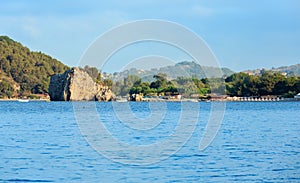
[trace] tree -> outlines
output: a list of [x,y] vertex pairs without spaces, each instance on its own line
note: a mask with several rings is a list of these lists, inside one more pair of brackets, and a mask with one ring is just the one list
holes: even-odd
[[262,95],[268,95],[272,94],[273,89],[275,85],[275,81],[273,76],[274,75],[269,72],[265,72],[265,74],[264,72],[260,78],[260,81],[258,85],[259,90],[259,94]]
[[104,85],[110,88],[111,88],[113,84],[112,80],[108,79],[104,79],[103,82]]
[[231,96],[254,96],[258,94],[258,91],[256,90],[258,82],[256,77],[245,73],[240,72],[242,73],[236,73],[230,76],[225,79],[226,85],[226,93]]
[[119,82],[122,83],[122,85],[118,87],[120,87],[120,95],[124,96],[128,94],[130,91],[131,87],[133,87],[136,82],[140,80],[140,78],[138,76],[134,75],[130,75],[123,79],[123,82]]
[[156,81],[152,82],[150,85],[151,88],[159,89],[160,87],[160,89],[166,87],[167,83],[167,78],[166,80],[167,75],[165,74],[160,73],[158,74],[153,76],[154,79],[156,79]]
[[32,88],[31,92],[35,94],[44,94],[46,92],[45,89],[46,88],[42,88],[44,87],[40,84],[37,84]]
[[89,74],[90,77],[95,81],[99,80],[100,79],[101,81],[101,74],[97,68],[95,67],[91,67],[87,65],[85,65],[84,68],[81,68],[82,70]]
[[0,81],[0,98],[2,98],[6,97],[11,98],[13,95],[15,91],[14,90],[14,89],[9,81],[5,79],[2,79],[2,81]]

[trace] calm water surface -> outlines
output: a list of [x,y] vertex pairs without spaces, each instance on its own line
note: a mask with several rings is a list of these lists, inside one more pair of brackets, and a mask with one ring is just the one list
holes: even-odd
[[[197,149],[210,113],[210,103],[200,103],[199,108],[191,107],[189,112],[196,112],[200,109],[200,118],[192,137],[179,151],[164,161],[146,166],[124,165],[105,158],[92,148],[81,135],[74,116],[73,105],[69,102],[31,102],[27,103],[11,102],[0,102],[0,182],[248,182],[300,182],[300,102],[263,102],[227,103],[225,116],[220,130],[212,144],[202,152]],[[150,144],[168,137],[168,136],[176,126],[176,121],[180,116],[180,103],[167,103],[167,111],[164,119],[156,130],[151,130],[144,133],[138,131],[134,132],[121,128],[118,124],[118,118],[114,115],[112,103],[97,103],[97,108],[107,128],[119,139],[132,144]],[[149,103],[130,103],[132,111],[139,117],[150,116]]]

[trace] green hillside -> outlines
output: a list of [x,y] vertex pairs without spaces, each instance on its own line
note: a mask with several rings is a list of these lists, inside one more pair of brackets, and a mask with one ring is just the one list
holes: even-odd
[[59,61],[43,53],[30,51],[28,48],[6,36],[0,36],[0,98],[10,98],[19,96],[23,96],[33,94],[40,94],[47,93],[51,75],[61,73],[70,68]]

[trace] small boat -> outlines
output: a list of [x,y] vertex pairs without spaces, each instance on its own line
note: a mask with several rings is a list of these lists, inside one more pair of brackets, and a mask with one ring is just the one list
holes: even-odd
[[29,102],[29,99],[18,99],[18,102],[23,102],[21,103]]
[[298,93],[298,94],[293,97],[297,100],[300,100],[300,93]]
[[119,103],[128,102],[128,100],[124,99],[118,99],[114,102],[121,102]]

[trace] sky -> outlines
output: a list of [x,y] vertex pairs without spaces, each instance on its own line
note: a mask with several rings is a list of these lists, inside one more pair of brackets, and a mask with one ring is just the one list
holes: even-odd
[[[300,0],[255,0],[251,1],[241,0],[191,0],[187,1],[181,0],[112,0],[108,1],[90,0],[80,1],[72,0],[54,0],[50,1],[26,0],[0,0],[0,35],[6,35],[35,51],[42,51],[70,66],[77,66],[83,54],[98,37],[114,27],[133,21],[147,19],[156,19],[174,22],[183,26],[194,32],[203,39],[213,52],[221,66],[230,68],[235,71],[241,71],[249,69],[276,67],[286,65],[300,64]],[[157,55],[168,58],[176,62],[191,59],[177,50],[166,46],[154,46],[150,42],[151,52],[149,52],[149,45],[141,45],[130,48],[132,54],[123,50],[123,55],[115,57],[115,61],[108,62],[104,69],[108,72],[115,72],[125,65],[127,61],[137,59],[149,55]],[[163,50],[166,50],[167,55],[163,55]]]

